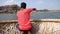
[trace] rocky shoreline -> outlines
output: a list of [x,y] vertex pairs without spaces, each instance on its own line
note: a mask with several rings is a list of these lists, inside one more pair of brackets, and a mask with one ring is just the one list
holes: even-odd
[[0,13],[16,13],[19,7],[18,5],[8,5],[4,6],[0,6]]

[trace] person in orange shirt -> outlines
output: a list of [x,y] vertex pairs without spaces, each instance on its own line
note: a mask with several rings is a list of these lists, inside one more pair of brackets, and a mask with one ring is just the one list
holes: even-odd
[[30,30],[32,29],[32,26],[30,22],[30,13],[35,10],[37,9],[33,8],[26,8],[26,4],[27,3],[23,2],[22,1],[20,10],[18,10],[16,15],[17,15],[18,20],[18,24],[17,27],[21,32],[21,34],[29,34],[27,33],[31,34]]

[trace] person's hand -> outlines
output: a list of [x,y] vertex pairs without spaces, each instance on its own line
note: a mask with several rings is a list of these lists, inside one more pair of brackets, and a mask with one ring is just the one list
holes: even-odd
[[33,11],[37,10],[35,9],[37,8],[33,8]]

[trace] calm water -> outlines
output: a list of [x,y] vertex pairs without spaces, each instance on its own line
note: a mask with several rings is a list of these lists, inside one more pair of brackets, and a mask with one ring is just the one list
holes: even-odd
[[[60,19],[60,12],[35,12],[31,13],[31,19],[48,19],[46,18],[51,19]],[[0,14],[0,20],[16,20],[17,18],[16,19],[16,14]]]

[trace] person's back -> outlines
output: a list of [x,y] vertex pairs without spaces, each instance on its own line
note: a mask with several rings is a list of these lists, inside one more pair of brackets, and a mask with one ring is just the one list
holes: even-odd
[[[27,32],[31,30],[32,26],[30,22],[30,14],[32,10],[36,10],[33,8],[26,8],[26,3],[22,2],[24,3],[21,3],[21,9],[17,12],[18,24],[18,28],[20,31]],[[25,33],[24,32],[24,34],[25,34]],[[26,32],[26,34],[27,34],[27,33]]]
[[30,13],[32,10],[32,8],[25,9],[21,8],[17,13],[18,20],[19,28],[23,30],[27,30],[31,29],[32,25],[31,27],[30,20]]

